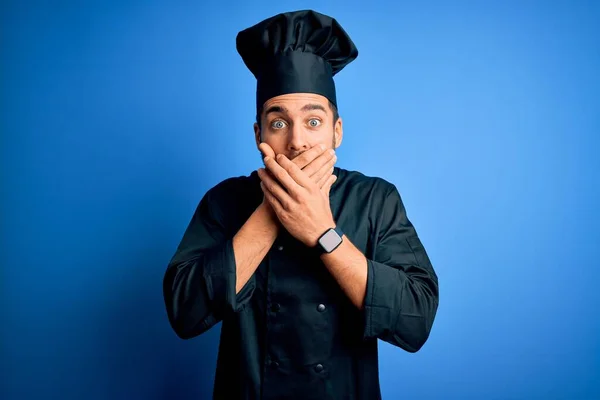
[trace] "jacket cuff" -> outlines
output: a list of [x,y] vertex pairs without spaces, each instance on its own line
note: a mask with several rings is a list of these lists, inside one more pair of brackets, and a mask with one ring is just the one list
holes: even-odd
[[242,311],[249,302],[255,289],[255,275],[251,276],[239,293],[235,293],[236,285],[236,266],[233,248],[233,239],[231,238],[222,245],[213,249],[206,255],[210,258],[206,264],[207,267],[204,272],[204,280],[206,284],[206,290],[213,309],[218,310],[224,310],[226,313]]
[[401,288],[398,270],[372,260],[367,259],[367,285],[364,303],[363,316],[364,325],[363,340],[385,336],[393,332],[398,311],[399,304],[395,304],[397,300],[402,298],[401,293],[397,293]]

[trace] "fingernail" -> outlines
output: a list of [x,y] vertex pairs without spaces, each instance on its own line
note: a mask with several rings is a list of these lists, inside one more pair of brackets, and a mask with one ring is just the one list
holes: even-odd
[[320,144],[320,146],[321,150],[325,150],[325,145],[324,144]]
[[270,157],[268,156],[264,158],[264,161],[267,162],[270,160]]

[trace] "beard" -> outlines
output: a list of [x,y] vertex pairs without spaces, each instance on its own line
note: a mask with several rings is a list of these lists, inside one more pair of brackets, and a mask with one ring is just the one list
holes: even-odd
[[[292,160],[299,156],[305,152],[309,150],[308,149],[301,152],[293,153],[289,159]],[[329,148],[335,149],[335,132],[334,135],[332,137],[331,147]],[[259,154],[261,161],[262,162],[264,166],[264,161],[263,159],[264,157],[260,151],[259,149]],[[263,142],[261,137],[261,143]]]

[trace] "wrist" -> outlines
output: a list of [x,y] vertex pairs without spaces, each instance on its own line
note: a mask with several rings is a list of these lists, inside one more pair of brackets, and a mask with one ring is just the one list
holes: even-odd
[[271,206],[267,203],[263,202],[259,205],[258,210],[261,214],[267,224],[271,226],[278,231],[279,227],[279,222],[277,217],[274,211]]

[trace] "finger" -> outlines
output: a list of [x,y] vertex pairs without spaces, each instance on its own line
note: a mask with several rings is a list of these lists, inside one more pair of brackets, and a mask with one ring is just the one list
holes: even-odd
[[[278,160],[270,158],[265,158],[265,165],[267,169],[278,182],[287,192],[292,198],[297,198],[303,185],[302,185],[293,178],[289,171],[293,171],[297,176],[300,172],[299,180],[309,179],[299,168],[284,155],[280,154],[277,156]],[[283,162],[286,164],[279,164]]]
[[277,157],[277,161],[269,165],[277,172],[276,178],[283,177],[280,181],[292,196],[299,194],[299,188],[309,189],[312,188],[316,185],[307,174],[303,172],[300,168],[283,154],[279,154]]
[[308,165],[314,160],[322,154],[323,154],[327,147],[323,144],[318,144],[309,149],[293,159],[292,160],[300,169],[304,169]]
[[264,196],[272,207],[276,214],[278,215],[282,212],[283,208],[280,201],[276,198],[270,190],[265,186],[264,182],[261,182],[260,185],[263,192]]
[[319,188],[323,188],[324,185],[328,177],[327,175],[323,175],[318,179],[316,183]]
[[331,175],[327,180],[322,190],[326,197],[329,197],[331,187],[336,180],[337,180],[337,176],[335,175]]
[[270,157],[274,158],[275,156],[274,150],[271,147],[271,146],[266,143],[262,142],[264,143],[259,144],[259,149],[263,155],[263,159],[265,157]]
[[[334,163],[338,160],[334,153],[336,152],[331,149],[324,152],[306,166],[303,170],[311,177],[314,177],[316,173],[319,175],[312,180],[317,180],[321,176],[322,168],[329,163]],[[327,171],[328,169],[326,166],[324,171]]]
[[[331,175],[335,169],[332,167],[319,175],[317,182],[317,184],[321,189],[327,180]],[[312,179],[314,180],[316,176],[317,175],[313,175]]]
[[[319,170],[314,173],[310,178],[314,181],[320,181],[328,176],[333,172],[335,163],[337,161],[337,157],[334,155],[331,159],[321,166]],[[307,169],[303,170],[307,172]]]
[[[291,200],[289,195],[278,181],[272,177],[268,171],[262,168],[258,168],[258,173],[263,185],[274,197],[278,199],[280,205],[286,208]],[[271,159],[270,162],[274,162]]]

